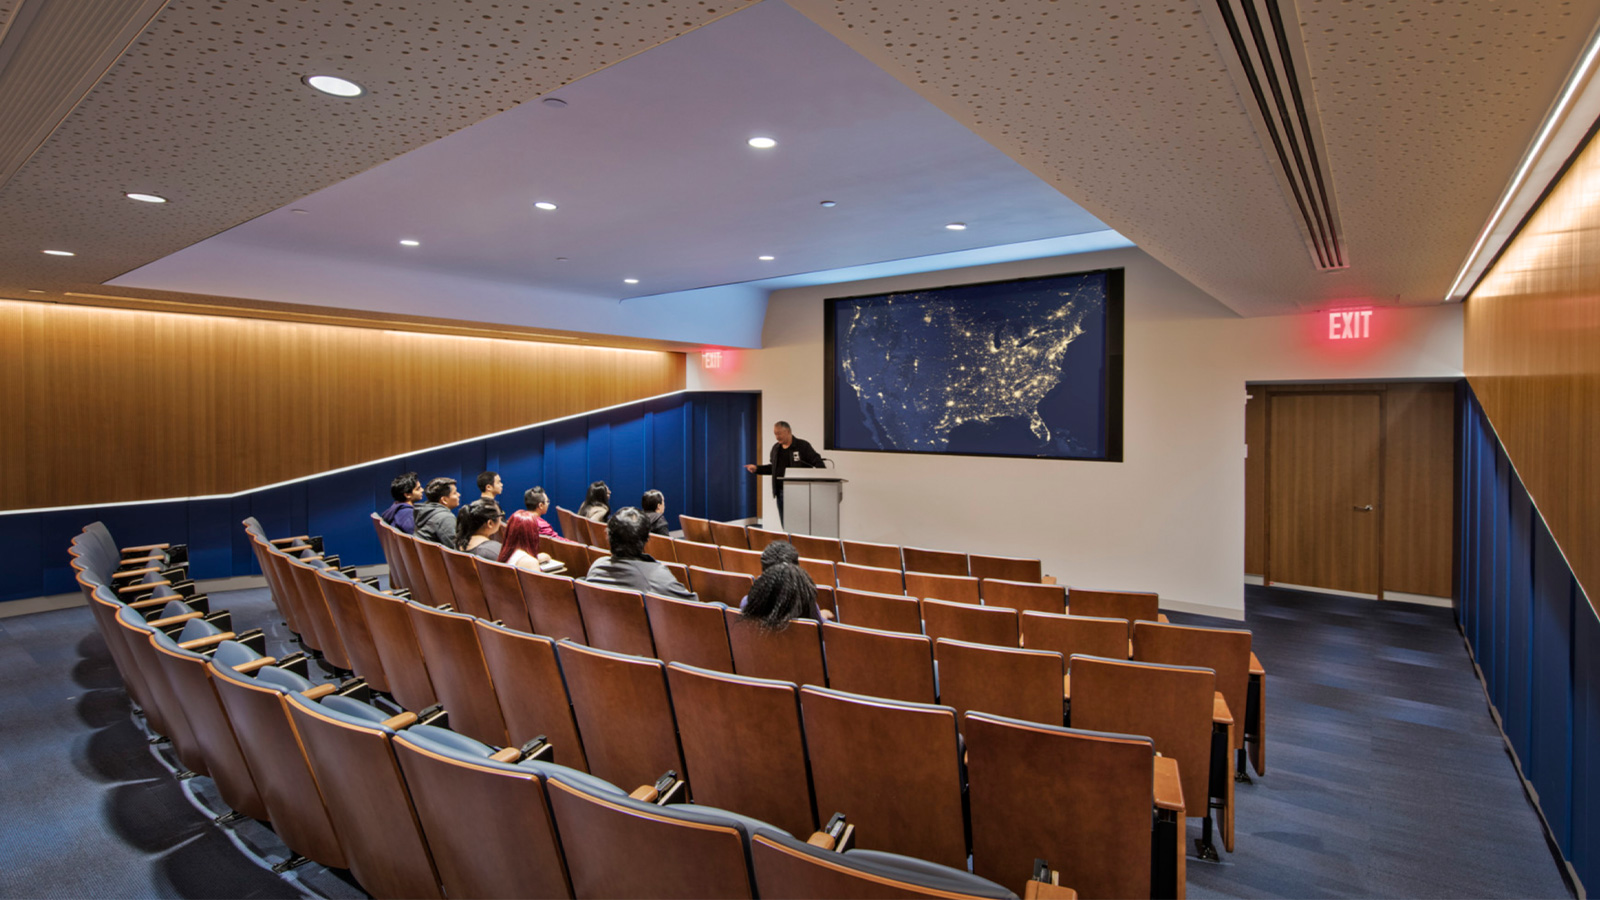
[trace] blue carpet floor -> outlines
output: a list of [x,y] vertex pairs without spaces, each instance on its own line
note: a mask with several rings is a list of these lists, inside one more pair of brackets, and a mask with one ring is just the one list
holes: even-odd
[[[1570,897],[1491,717],[1449,610],[1251,587],[1248,591],[1248,620],[1257,653],[1267,668],[1268,775],[1238,789],[1237,850],[1218,863],[1188,862],[1190,897]],[[225,811],[206,777],[177,782],[169,749],[148,745],[87,609],[77,608],[0,620],[0,897],[361,897],[344,874],[309,865],[281,877],[266,867],[288,855],[269,828],[249,821],[219,827],[210,819]],[[237,628],[267,627],[270,652],[284,650],[287,636],[263,589],[213,595],[213,607],[233,610]],[[1229,627],[1235,624],[1173,613],[1173,621]]]

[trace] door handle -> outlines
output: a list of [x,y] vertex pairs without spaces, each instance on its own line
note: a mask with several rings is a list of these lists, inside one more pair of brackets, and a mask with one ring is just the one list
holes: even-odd
[[1370,504],[1366,505],[1360,506],[1353,506],[1354,511],[1369,512],[1373,511],[1374,507]]

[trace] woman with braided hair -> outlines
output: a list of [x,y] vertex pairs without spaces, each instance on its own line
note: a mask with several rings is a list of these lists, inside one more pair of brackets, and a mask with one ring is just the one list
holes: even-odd
[[780,562],[767,567],[755,580],[741,612],[741,618],[751,621],[766,630],[774,631],[783,630],[792,619],[802,618],[820,621],[823,617],[816,600],[816,587],[807,573],[794,563]]

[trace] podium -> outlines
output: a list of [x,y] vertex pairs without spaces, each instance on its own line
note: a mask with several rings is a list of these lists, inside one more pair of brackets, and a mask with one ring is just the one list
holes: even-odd
[[783,529],[790,532],[825,537],[839,537],[839,504],[842,498],[842,486],[848,479],[827,475],[793,474],[794,470],[783,478],[783,494],[784,504]]

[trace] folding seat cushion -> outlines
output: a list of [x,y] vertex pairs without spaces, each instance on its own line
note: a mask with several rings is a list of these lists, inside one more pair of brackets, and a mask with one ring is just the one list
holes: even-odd
[[924,549],[905,546],[902,550],[904,569],[907,573],[915,572],[941,575],[966,577],[970,575],[967,554],[958,552]]
[[715,544],[698,542],[687,540],[674,540],[674,550],[676,561],[685,566],[717,570],[722,570],[720,550]]
[[688,574],[693,583],[693,589],[702,601],[721,604],[738,610],[742,600],[748,596],[754,579],[751,575],[738,572],[714,570],[697,567],[691,567]]
[[476,624],[479,642],[493,681],[500,689],[496,690],[511,746],[521,746],[542,735],[552,747],[553,763],[587,772],[587,765],[578,728],[557,657],[556,642],[549,637],[524,633],[479,620]]
[[1068,658],[1075,654],[1112,658],[1125,658],[1128,650],[1127,631],[1128,621],[1120,618],[1105,618],[1042,613],[1029,611],[1021,614],[1021,628],[1023,645],[1029,649],[1055,651]]
[[488,609],[488,615],[482,617],[492,621],[498,620],[513,629],[525,632],[532,632],[526,604],[517,575],[517,567],[475,557],[475,564],[484,599]]
[[1060,585],[1019,582],[998,579],[981,579],[980,592],[984,604],[1013,608],[1023,612],[1032,611],[1061,615],[1066,611],[1066,588]]
[[840,587],[834,593],[839,622],[859,627],[913,634],[923,634],[923,627],[920,604],[915,598]]
[[924,635],[882,631],[826,621],[821,625],[829,687],[841,691],[915,703],[937,703],[937,688],[933,663],[932,640]]
[[931,638],[937,639],[942,637],[1007,647],[1018,647],[1020,642],[1017,610],[1007,608],[924,599],[921,605],[925,633]]
[[732,673],[734,668],[723,604],[676,599],[647,593],[644,597],[657,657],[664,662],[678,662],[715,671]]
[[946,866],[903,855],[859,848],[841,854],[812,845],[796,838],[763,830],[752,840],[751,855],[757,891],[762,900],[804,900],[819,897],[844,897],[883,900],[894,898],[986,898],[1015,900],[1018,895],[1003,886],[967,872],[964,868]]
[[897,545],[845,540],[841,542],[844,557],[842,561],[854,565],[893,569],[898,571],[904,568],[901,548]]
[[579,580],[573,584],[588,641],[591,646],[616,652],[648,657],[656,655],[642,593]]
[[904,594],[904,586],[903,573],[897,568],[870,567],[847,563],[840,563],[835,566],[835,572],[840,588],[888,594]]
[[463,613],[441,610],[407,601],[406,609],[417,637],[435,692],[449,714],[451,727],[461,733],[482,741],[500,746],[509,742],[499,700],[478,640],[477,618]]
[[439,701],[408,610],[409,601],[384,593],[361,590],[356,594],[387,681],[389,690],[395,701],[408,710],[421,711]]
[[576,599],[573,577],[549,574],[518,569],[517,576],[527,608],[532,633],[548,636],[556,640],[569,639],[579,643],[587,643],[586,631]]
[[977,711],[1055,725],[1063,722],[1064,666],[1062,656],[1052,652],[998,647],[939,638],[934,643],[934,654],[938,669],[940,702],[956,709],[963,721],[968,713]]
[[981,603],[981,597],[979,580],[968,576],[944,575],[907,571],[904,575],[905,591],[907,595],[925,599],[932,599],[976,605]]
[[679,519],[680,527],[686,540],[699,543],[710,544],[715,544],[710,525],[709,520],[680,514]]
[[753,577],[759,577],[763,570],[761,560],[761,552],[757,551],[724,546],[720,552],[723,570],[729,572],[740,573]]
[[1040,583],[1043,579],[1041,560],[1035,559],[969,554],[968,558],[970,575],[983,579],[1000,579],[1021,582]]
[[441,547],[441,552],[455,598],[455,610],[482,618],[491,618],[490,611],[484,596],[483,588],[479,580],[477,564],[480,558],[472,554]]
[[796,549],[802,558],[827,560],[837,564],[845,561],[842,544],[838,538],[820,537],[802,534],[790,534],[787,539]]
[[[257,820],[267,820],[268,814],[227,714],[220,702],[207,670],[207,655],[181,648],[171,637],[158,630],[151,633],[154,657],[162,668],[192,730],[197,747],[206,761],[206,767],[224,802],[232,809]],[[239,650],[251,651],[234,642],[225,657],[235,657]]]
[[749,550],[749,542],[745,526],[729,523],[714,521],[709,521],[709,525],[712,536],[712,542],[724,548],[732,548],[744,550]]
[[381,593],[369,585],[348,579],[335,572],[321,571],[317,576],[318,584],[353,671],[366,680],[372,689],[389,694],[391,689],[376,645],[362,608],[359,592]]
[[557,652],[591,774],[616,784],[653,784],[665,771],[685,772],[663,665],[659,660],[621,654],[562,641],[557,644]]
[[735,672],[750,677],[781,680],[801,684],[827,685],[819,623],[808,619],[791,620],[783,629],[770,631],[758,623],[744,618],[737,609],[728,608],[724,613],[726,619]]

